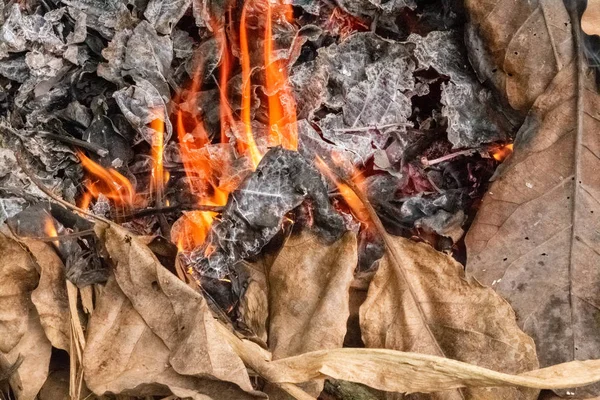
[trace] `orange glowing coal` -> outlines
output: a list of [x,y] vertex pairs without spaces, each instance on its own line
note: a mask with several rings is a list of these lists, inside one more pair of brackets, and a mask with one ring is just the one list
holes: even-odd
[[[97,199],[101,194],[112,201],[115,205],[120,206],[133,207],[136,195],[133,187],[130,181],[116,170],[111,168],[106,169],[89,158],[79,151],[77,154],[80,159],[82,165],[90,177],[85,184],[91,198]],[[88,208],[90,199],[84,199],[80,205],[83,208]]]
[[497,161],[501,162],[505,160],[513,151],[513,145],[512,143],[493,149],[492,152],[492,157]]

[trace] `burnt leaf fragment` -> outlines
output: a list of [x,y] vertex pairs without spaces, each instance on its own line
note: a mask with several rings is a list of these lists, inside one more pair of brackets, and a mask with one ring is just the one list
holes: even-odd
[[215,222],[205,244],[188,255],[196,274],[221,277],[229,272],[231,268],[237,261],[256,254],[272,239],[279,230],[285,214],[301,204],[306,199],[311,199],[314,209],[314,228],[327,241],[335,240],[344,230],[343,220],[334,210],[330,204],[326,188],[318,171],[299,153],[278,147],[270,150],[264,157],[254,173],[231,194],[220,221]]

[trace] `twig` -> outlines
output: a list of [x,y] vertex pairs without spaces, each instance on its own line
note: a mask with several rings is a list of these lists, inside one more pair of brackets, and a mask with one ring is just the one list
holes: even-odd
[[15,157],[18,164],[22,170],[35,185],[52,200],[68,209],[72,210],[96,220],[103,222],[111,226],[112,222],[105,218],[98,216],[80,208],[62,199],[57,196],[51,191],[26,167],[24,163],[20,152],[16,152]]
[[199,211],[222,212],[224,208],[223,206],[202,205],[194,206],[190,206],[174,205],[172,206],[162,207],[148,208],[141,210],[136,211],[128,214],[119,215],[115,215],[116,219],[121,222],[127,222],[139,218],[152,215],[182,211]]
[[378,130],[399,126],[412,126],[412,124],[410,123],[392,123],[390,124],[382,125],[378,126],[378,125],[360,127],[348,128],[344,128],[334,129],[335,132],[356,132],[365,131],[373,129]]
[[426,167],[450,160],[460,156],[465,156],[470,155],[478,151],[479,150],[473,149],[466,149],[468,150],[464,150],[453,153],[451,153],[433,160],[429,160],[425,157],[421,157],[421,163]]
[[99,156],[104,157],[109,154],[109,150],[105,148],[98,145],[81,140],[70,136],[60,135],[48,132],[38,132],[41,136],[56,140],[82,148],[93,152]]

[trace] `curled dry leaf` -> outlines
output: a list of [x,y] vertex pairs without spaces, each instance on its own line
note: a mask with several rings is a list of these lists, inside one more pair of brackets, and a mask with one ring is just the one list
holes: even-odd
[[22,238],[21,242],[26,245],[40,269],[40,276],[38,285],[31,295],[31,299],[39,315],[41,324],[53,347],[68,351],[70,346],[70,314],[66,288],[65,267],[51,245],[40,241]]
[[[514,313],[509,304],[491,289],[484,287],[472,279],[466,279],[461,265],[449,256],[439,252],[426,244],[413,242],[404,238],[386,236],[387,251],[370,285],[367,297],[360,310],[360,321],[363,339],[366,346],[372,348],[383,348],[437,355],[508,373],[515,374],[534,369],[538,366],[534,342],[516,326]],[[535,390],[516,388],[480,389],[470,388],[457,392],[433,394],[432,398],[523,399],[534,399],[538,396]]]
[[[269,345],[274,360],[301,354],[311,351],[342,347],[349,313],[349,291],[357,261],[357,244],[356,235],[352,232],[348,232],[332,244],[326,244],[314,233],[305,229],[300,234],[291,236],[285,244],[269,271],[269,302],[270,306]],[[317,397],[322,390],[323,381],[305,385],[306,391]]]
[[218,325],[219,330],[224,337],[248,364],[271,382],[299,383],[327,377],[360,383],[380,390],[407,393],[421,392],[426,393],[463,387],[518,386],[536,389],[548,388],[553,389],[586,385],[600,380],[600,360],[576,361],[514,375],[494,371],[467,363],[449,359],[444,357],[382,349],[353,349],[347,348],[316,351],[271,362],[266,360],[262,351],[256,344],[239,339],[224,326]]
[[586,9],[581,18],[581,27],[584,32],[589,35],[600,35],[600,0],[588,0]]
[[34,264],[29,255],[19,243],[0,232],[0,253],[2,260],[0,268],[0,352],[7,353],[13,349],[25,334],[28,326],[30,299],[30,295],[38,283],[38,274]]
[[16,372],[11,375],[9,382],[18,400],[33,400],[36,396],[46,379],[50,360],[51,346],[40,323],[40,318],[31,300],[31,293],[38,283],[38,275],[35,264],[26,250],[16,241],[0,232],[0,255],[2,259],[0,270],[0,356],[3,360],[2,365],[11,365],[21,358],[22,361]]
[[[582,68],[578,74],[577,63],[573,62],[558,73],[544,94],[538,98],[517,136],[513,155],[502,167],[502,172],[485,196],[480,210],[466,238],[468,250],[468,271],[485,284],[491,285],[512,304],[517,314],[519,324],[536,342],[541,366],[547,366],[566,361],[600,358],[600,278],[597,271],[600,260],[600,174],[600,97],[595,90],[592,73]],[[600,394],[600,386],[576,394]]]
[[[148,329],[148,333],[160,338],[168,350],[168,362],[174,373],[186,376],[193,376],[230,382],[248,393],[239,398],[250,397],[257,394],[253,390],[244,364],[217,332],[214,320],[203,297],[177,278],[162,266],[148,247],[141,243],[127,231],[115,225],[105,226],[96,225],[97,235],[104,240],[106,248],[115,266],[114,271],[117,284]],[[96,309],[93,315],[93,321],[99,321],[97,315],[100,311]],[[154,352],[153,347],[144,347],[144,351]]]
[[233,383],[201,377],[187,376],[177,373],[170,363],[170,351],[160,337],[155,334],[120,288],[114,276],[111,276],[99,299],[90,321],[86,347],[84,354],[84,372],[88,387],[98,395],[108,392],[128,394],[137,396],[169,394],[165,387],[178,396],[204,400],[208,397],[216,399],[224,398],[249,399],[254,397],[241,390]]
[[517,110],[527,111],[538,96],[542,94],[557,73],[571,62],[574,57],[570,18],[562,0],[541,0],[523,1],[505,0],[491,1],[467,0],[466,5],[470,18],[468,29],[468,40],[471,62],[481,79],[490,80],[507,99],[510,105]]
[[33,304],[29,301],[29,310],[26,311],[27,321],[26,331],[17,344],[9,353],[0,353],[0,357],[4,358],[7,363],[12,364],[16,362],[20,358],[22,358],[22,362],[16,372],[12,374],[9,380],[10,385],[18,400],[35,400],[48,375],[50,359],[52,347],[44,332],[38,315]]

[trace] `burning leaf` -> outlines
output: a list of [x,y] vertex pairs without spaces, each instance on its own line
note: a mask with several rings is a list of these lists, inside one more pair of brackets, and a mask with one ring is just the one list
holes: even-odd
[[[138,326],[131,335],[156,342],[161,340],[164,344],[163,350],[157,352],[163,359],[155,365],[161,366],[159,372],[165,371],[165,365],[170,365],[169,374],[179,376],[196,377],[227,382],[250,393],[252,389],[245,367],[241,361],[217,333],[214,320],[203,297],[177,278],[161,265],[148,247],[141,243],[125,230],[115,225],[104,227],[97,225],[96,232],[105,242],[106,248],[115,264],[115,280],[123,294],[112,294],[130,315],[138,314]],[[117,335],[121,322],[114,327],[106,324],[108,317],[97,316],[103,314],[99,305],[92,317],[99,324],[104,326],[98,329],[111,330]],[[154,357],[154,346],[141,346],[137,354],[142,357]],[[130,353],[137,348],[127,334],[119,340],[129,342]],[[90,355],[87,362],[94,362],[95,368],[103,368],[101,362]],[[97,393],[109,390],[100,385],[89,386]],[[118,317],[120,312],[109,309],[110,305],[104,311]],[[99,338],[98,346],[112,346],[115,344],[103,343],[103,339]],[[130,319],[126,316],[122,316],[124,322]],[[127,368],[135,367],[135,362]],[[102,356],[101,352],[95,354]]]
[[[468,271],[485,284],[491,285],[511,303],[517,314],[519,325],[536,340],[541,366],[547,366],[562,362],[600,357],[599,293],[600,281],[596,270],[600,262],[599,215],[600,183],[598,177],[600,146],[597,133],[600,128],[600,98],[594,87],[593,76],[584,67],[579,71],[575,61],[560,70],[544,93],[536,100],[515,141],[515,152],[503,165],[498,177],[486,194],[481,207],[466,239],[468,251]],[[576,395],[599,394],[599,385],[592,388],[577,390]]]
[[[438,252],[428,245],[414,242],[400,237],[387,236],[385,240],[387,251],[370,285],[367,297],[360,310],[360,320],[363,339],[366,346],[372,348],[383,348],[437,355],[512,374],[520,373],[536,368],[537,364],[534,342],[517,327],[513,311],[506,302],[491,290],[472,280],[465,279],[462,266],[447,255]],[[508,388],[504,389],[467,389],[461,395],[470,398],[503,399],[523,398],[536,399],[536,391]],[[445,393],[438,398],[464,398],[458,393]]]
[[[171,352],[165,343],[151,329],[120,288],[114,276],[112,276],[100,296],[89,324],[86,348],[84,352],[84,371],[88,387],[98,395],[108,392],[141,396],[150,395],[170,395],[165,387],[178,396],[201,400],[208,398],[223,398],[250,399],[254,397],[244,392],[233,383],[206,378],[179,374],[170,363]],[[192,303],[188,312],[194,313],[197,305]],[[194,326],[183,326],[183,328],[191,332]],[[197,367],[210,367],[210,361]],[[195,343],[201,348],[203,342],[199,341]],[[204,316],[197,322],[203,324]],[[218,358],[210,360],[218,362]],[[174,312],[171,307],[168,312]]]
[[[357,249],[356,234],[348,232],[332,244],[324,244],[319,237],[309,231],[304,231],[298,235],[290,237],[280,252],[268,273],[270,306],[269,313],[269,346],[274,360],[301,354],[307,352],[331,348],[337,348],[342,346],[349,314],[349,292],[354,270],[357,264]],[[310,392],[316,396],[322,391],[323,383],[312,383]]]
[[[195,274],[205,274],[220,277],[224,276],[234,264],[243,259],[256,254],[269,242],[280,229],[285,214],[301,204],[307,198],[311,199],[314,210],[315,227],[324,238],[331,240],[340,236],[344,228],[342,219],[333,209],[327,196],[327,190],[318,171],[299,153],[277,147],[270,150],[264,157],[254,173],[231,194],[220,221],[213,223],[207,242],[189,255]],[[207,249],[211,249],[207,257]]]
[[489,80],[503,94],[514,109],[526,112],[551,82],[556,74],[569,64],[574,57],[570,18],[562,0],[536,1],[521,1],[503,0],[490,2],[475,0],[467,0],[466,6],[471,19],[467,34],[471,61],[481,80]]

